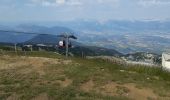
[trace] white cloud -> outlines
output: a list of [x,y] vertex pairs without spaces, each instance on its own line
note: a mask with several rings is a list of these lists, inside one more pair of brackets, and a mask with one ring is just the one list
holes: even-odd
[[157,6],[166,5],[170,5],[170,0],[139,0],[138,4],[146,7],[149,6]]
[[102,4],[110,4],[114,5],[118,3],[120,0],[31,0],[33,4],[45,6],[55,6],[53,7],[58,6],[66,5],[69,6],[80,6],[85,4],[86,5],[91,4],[89,5]]
[[82,5],[82,2],[79,0],[31,0],[33,4],[45,6],[51,7],[55,7],[64,5],[71,6],[75,6]]
[[99,4],[100,3],[117,3],[121,0],[97,0]]
[[56,0],[56,4],[57,4],[61,5],[66,3],[66,0]]
[[82,5],[83,3],[79,0],[69,0],[68,5]]

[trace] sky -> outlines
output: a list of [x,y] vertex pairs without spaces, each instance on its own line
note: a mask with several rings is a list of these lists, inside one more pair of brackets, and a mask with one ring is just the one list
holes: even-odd
[[170,20],[170,0],[0,0],[0,22],[16,22],[23,21],[27,22],[34,21],[61,21],[76,20],[80,19],[89,20],[89,19],[94,20],[104,21],[109,20]]

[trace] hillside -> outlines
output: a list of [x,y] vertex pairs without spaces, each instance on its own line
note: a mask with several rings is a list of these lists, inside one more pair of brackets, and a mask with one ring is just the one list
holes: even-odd
[[135,61],[142,62],[153,63],[157,64],[161,64],[162,62],[162,60],[161,55],[156,54],[152,53],[140,52],[135,52],[137,53],[128,54],[124,56],[127,60]]
[[113,49],[109,49],[100,47],[92,46],[77,46],[75,47],[70,49],[70,52],[74,53],[73,54],[81,56],[82,52],[84,56],[103,56],[101,55],[110,56],[122,56],[123,54]]
[[[45,44],[54,45],[58,45],[59,41],[63,40],[63,38],[59,37],[56,36],[58,35],[45,34],[42,34],[38,35],[24,42],[24,44]],[[79,43],[71,40],[72,41],[74,45],[83,45]]]
[[169,85],[170,81],[170,73],[165,72],[158,68],[146,68],[143,66],[131,66],[127,67],[99,59],[90,59],[72,58],[66,59],[62,56],[55,53],[45,52],[28,52],[24,57],[25,53],[18,52],[17,57],[15,53],[9,52],[3,52],[3,55],[0,51],[0,99],[3,100],[5,99],[10,100],[33,100],[59,100],[107,100],[143,100],[169,100],[170,94],[170,89]]
[[[73,48],[69,48],[71,49],[69,51],[73,54],[78,56],[82,56],[81,55],[83,51],[84,55],[89,56],[106,55],[111,56],[119,56],[123,55],[119,52],[113,49],[109,49],[101,47],[93,46],[87,46],[78,42],[77,42],[74,40],[69,40],[72,42]],[[55,35],[38,35],[33,38],[23,43],[26,44],[43,44],[54,45],[58,45],[58,44],[60,40],[61,42],[62,38],[60,38]],[[65,52],[65,48],[63,48],[63,52]]]
[[57,26],[53,27],[48,27],[36,25],[18,25],[20,26],[16,26],[11,28],[10,27],[8,28],[0,27],[0,30],[8,30],[10,31],[10,30],[14,31],[15,30],[21,32],[28,32],[28,34],[16,33],[12,32],[3,32],[0,31],[0,42],[11,43],[20,43],[28,41],[33,38],[37,36],[36,34],[29,34],[30,33],[45,34],[55,35],[59,35],[65,32],[72,33],[74,33],[74,31],[66,27]]

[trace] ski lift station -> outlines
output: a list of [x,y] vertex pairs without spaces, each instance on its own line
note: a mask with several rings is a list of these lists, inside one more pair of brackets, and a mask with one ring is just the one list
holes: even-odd
[[170,70],[170,53],[163,53],[162,56],[162,67],[165,69]]

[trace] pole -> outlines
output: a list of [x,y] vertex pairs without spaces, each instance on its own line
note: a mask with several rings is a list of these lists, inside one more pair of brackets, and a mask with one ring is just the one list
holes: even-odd
[[15,43],[15,53],[17,53],[17,43]]
[[68,35],[66,35],[66,58],[68,58],[68,43],[69,39]]
[[68,35],[66,32],[64,35],[60,35],[57,37],[63,37],[65,40],[65,55],[67,59],[69,55],[68,56],[69,50],[69,40],[70,38],[74,39],[78,39],[73,35]]
[[84,58],[84,52],[82,50],[82,58]]
[[33,48],[31,44],[31,53],[33,50]]

